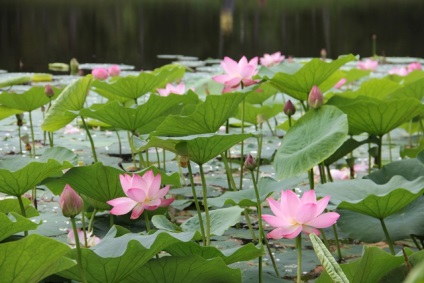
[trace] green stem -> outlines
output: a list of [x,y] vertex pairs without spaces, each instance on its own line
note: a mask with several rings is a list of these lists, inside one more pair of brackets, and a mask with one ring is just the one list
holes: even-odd
[[201,231],[202,240],[204,244],[205,245],[206,245],[206,241],[204,228],[203,219],[201,213],[200,206],[198,200],[197,195],[194,184],[194,180],[191,166],[190,161],[188,161],[188,168],[190,180],[194,201],[198,216],[200,229]]
[[91,147],[93,156],[95,162],[98,162],[97,155],[95,149],[93,140],[88,128],[88,127],[83,116],[80,116],[82,120],[83,125],[85,129],[90,142]]
[[296,238],[296,247],[298,255],[297,262],[297,283],[301,283],[302,265],[302,241],[301,234],[299,234]]
[[[241,145],[240,168],[240,175],[239,186],[239,190],[242,190],[243,179],[244,163],[244,140],[241,141]],[[245,116],[245,99],[243,99],[242,104],[242,115],[241,134],[244,134],[244,124]]]
[[264,233],[263,235],[263,239],[266,246],[271,260],[275,271],[278,278],[280,276],[276,263],[275,259],[272,253],[272,251],[267,238],[266,237]]
[[368,174],[372,173],[371,172],[371,159],[372,161],[370,152],[371,146],[371,145],[372,144],[368,143]]
[[324,231],[323,229],[319,229],[320,232],[323,239],[323,242],[327,248],[328,250],[330,247],[330,246]]
[[336,229],[336,224],[333,224],[332,226],[335,238],[335,241],[338,255],[339,259],[338,262],[341,262],[342,260],[342,255],[339,241],[338,236],[337,227]]
[[252,239],[253,242],[257,242],[257,239],[255,234],[253,228],[252,224],[250,220],[247,208],[245,208],[243,212],[247,224],[251,233]]
[[155,147],[156,154],[157,160],[157,165],[159,169],[160,167],[160,157],[159,152],[157,147]]
[[378,147],[378,168],[381,169],[382,167],[382,139],[383,136],[379,136]]
[[270,124],[268,119],[267,118],[266,122],[271,132],[272,136],[275,136],[275,133],[272,128]]
[[292,126],[292,119],[290,114],[288,117],[289,128],[293,127]]
[[312,168],[308,171],[309,181],[310,189],[313,190],[314,188],[314,175],[313,168]]
[[321,184],[323,184],[327,182],[325,171],[324,165],[325,164],[321,163],[318,165],[320,176]]
[[[250,170],[253,183],[256,197],[257,205],[258,222],[259,230],[259,234],[258,236],[261,249],[263,249],[263,242],[262,238],[263,234],[262,213],[261,206],[261,201],[258,188],[255,179],[255,175],[253,171],[254,170]],[[262,257],[259,257],[259,282],[262,282]]]
[[121,159],[122,157],[122,142],[119,134],[118,129],[115,128],[115,132],[118,140],[119,150],[119,155]]
[[114,216],[115,215],[111,214],[109,216],[109,224],[111,228],[114,224]]
[[50,147],[53,147],[54,145],[54,132],[48,132],[49,143]]
[[333,182],[333,179],[331,173],[330,166],[328,165],[326,166],[327,174],[329,182]]
[[379,219],[382,226],[382,228],[386,238],[386,240],[389,246],[389,248],[392,254],[395,255],[395,253],[393,243],[388,232],[387,228],[385,224],[384,219]]
[[392,161],[392,145],[390,132],[388,132],[387,135],[389,146],[389,157],[391,163]]
[[19,154],[22,154],[22,147],[21,132],[21,128],[22,127],[18,126],[18,130],[19,142],[19,146],[20,150]]
[[[26,211],[23,203],[22,198],[23,197],[19,196],[17,197],[18,201],[21,211],[22,216],[27,217],[26,215]],[[28,236],[28,232],[26,229],[24,232],[24,236]]]
[[226,157],[225,153],[222,153],[221,156],[222,160],[223,160],[226,171],[228,182],[229,180],[229,186],[232,190],[237,191],[237,188],[235,182],[228,164],[228,161]]
[[164,149],[162,149],[163,157],[163,169],[166,173],[166,153]]
[[258,150],[256,160],[257,167],[256,168],[256,178],[258,181],[259,177],[260,171],[261,160],[262,148],[263,142],[262,125],[260,127],[260,132],[258,136]]
[[32,153],[31,155],[33,159],[34,157],[35,159],[36,154],[35,147],[35,138],[33,126],[32,116],[32,112],[30,110],[29,113],[30,127],[32,142],[32,150],[31,148]]
[[75,217],[70,217],[73,229],[76,247],[77,253],[77,263],[79,267],[81,276],[82,282],[86,283],[87,281],[85,277],[85,274],[84,269],[82,264],[81,249],[79,240],[78,233],[75,221]]
[[146,211],[145,210],[143,214],[144,214],[146,228],[148,233],[151,231],[150,221],[148,215]]
[[129,131],[127,132],[129,144],[130,146],[131,154],[133,162],[133,164],[135,168],[136,169],[137,169],[136,158],[135,160],[135,155],[133,147],[133,141],[130,133]]
[[209,246],[210,244],[210,218],[208,205],[207,200],[207,190],[205,177],[204,173],[203,166],[202,164],[199,164],[200,173],[202,182],[203,203],[203,205],[205,211],[206,231],[206,246]]
[[83,233],[84,237],[84,243],[85,247],[88,247],[87,235],[86,231],[85,218],[84,210],[81,214],[82,228]]
[[91,216],[89,221],[88,232],[94,231],[93,230],[93,229],[95,214],[97,213],[97,209],[94,209]]

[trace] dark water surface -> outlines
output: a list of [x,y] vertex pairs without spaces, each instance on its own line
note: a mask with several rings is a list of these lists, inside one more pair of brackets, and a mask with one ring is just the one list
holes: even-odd
[[198,57],[202,59],[229,56],[237,59],[244,55],[251,57],[277,51],[297,57],[319,56],[321,48],[325,48],[329,58],[349,53],[372,56],[371,36],[376,33],[378,55],[424,57],[424,0],[418,0],[266,0],[107,0],[0,0],[0,69],[11,71],[29,71],[38,72],[47,71],[47,64],[53,62],[67,62],[74,57],[81,63],[119,63],[133,65],[138,69],[151,69],[169,62],[156,58],[160,54],[178,54]]

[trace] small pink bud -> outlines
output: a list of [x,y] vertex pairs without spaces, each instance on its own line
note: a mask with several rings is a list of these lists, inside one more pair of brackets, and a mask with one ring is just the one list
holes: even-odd
[[248,154],[245,160],[245,168],[246,168],[251,171],[253,171],[256,167],[256,162],[254,158],[251,154]]
[[92,74],[95,79],[100,80],[106,80],[108,77],[108,72],[106,68],[95,68],[92,70]]
[[80,213],[83,209],[83,207],[84,203],[81,197],[71,188],[69,184],[66,184],[66,185],[59,199],[59,205],[61,209],[64,216],[67,217],[74,217]]
[[296,109],[292,102],[290,101],[292,100],[288,100],[285,104],[283,110],[283,111],[287,116],[291,116],[295,114],[296,110]]
[[47,84],[45,87],[45,92],[46,96],[50,98],[54,96],[54,92],[50,84]]
[[117,65],[113,65],[109,67],[108,70],[109,75],[113,77],[118,76],[119,76],[121,71],[119,66]]
[[308,99],[308,104],[311,108],[316,109],[320,108],[323,104],[324,102],[324,98],[322,93],[318,87],[317,86],[313,86],[313,87],[309,94]]

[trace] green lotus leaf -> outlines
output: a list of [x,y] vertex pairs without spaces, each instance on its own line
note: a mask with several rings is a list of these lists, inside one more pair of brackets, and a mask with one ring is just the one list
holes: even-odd
[[212,159],[233,146],[251,136],[251,134],[202,134],[198,135],[194,135],[182,137],[152,137],[147,143],[140,140],[135,139],[135,141],[138,145],[136,151],[142,151],[152,147],[158,147],[175,153],[179,155],[184,155],[188,156],[190,160],[198,164],[203,164]]
[[223,250],[210,246],[202,246],[194,242],[187,242],[183,243],[179,243],[168,247],[164,250],[173,256],[185,256],[196,255],[200,256],[204,259],[211,259],[219,257],[222,258],[226,265],[242,261],[252,260],[264,254],[262,249],[256,247],[253,243],[251,243],[239,247]]
[[124,280],[125,283],[129,282],[140,283],[156,283],[175,282],[198,283],[196,282],[213,283],[221,282],[232,283],[241,282],[241,273],[240,269],[233,269],[227,266],[221,258],[216,258],[207,260],[195,255],[182,257],[178,256],[167,257],[163,257],[159,259],[154,259],[150,261],[130,276]]
[[[9,198],[7,199],[0,200],[0,213],[9,213],[11,212],[22,215],[21,209],[17,198],[11,199]],[[25,198],[22,198],[22,203],[24,207],[26,217],[34,217],[39,215],[39,214],[36,208],[31,205],[32,203],[29,199]]]
[[0,192],[15,196],[20,196],[40,183],[48,177],[55,175],[58,171],[62,169],[62,164],[52,158],[45,162],[39,162],[32,159],[30,162],[22,158],[18,158],[16,163],[12,161],[14,160],[0,161]]
[[298,175],[306,172],[332,155],[345,141],[347,137],[348,123],[346,115],[334,106],[324,106],[319,109],[310,111],[300,118],[296,123],[286,134],[275,156],[274,165],[277,175],[280,179]]
[[403,88],[396,82],[391,81],[386,78],[381,79],[371,79],[362,83],[359,89],[351,93],[346,93],[346,97],[361,96],[365,96],[377,99],[383,100],[392,96],[392,93]]
[[[150,235],[142,235],[130,233],[117,237],[117,229],[113,226],[108,233],[99,244],[90,249],[82,249],[82,265],[84,266],[86,277],[88,282],[97,282],[102,283],[121,282],[148,262],[154,256],[169,246],[177,243],[191,241],[194,235],[192,232],[174,233],[169,233],[161,231]],[[81,281],[79,268],[76,266],[59,273],[60,275],[73,280]],[[75,259],[77,255],[75,248],[67,255]]]
[[318,58],[314,58],[303,66],[300,70],[293,74],[281,73],[277,73],[270,81],[271,84],[280,91],[285,93],[301,101],[306,101],[310,91],[314,85],[318,86],[323,93],[335,85],[326,84],[321,86],[328,78],[342,66],[348,62],[355,60],[355,56],[351,54],[342,57],[329,63],[327,63]]
[[3,282],[22,282],[35,283],[40,282],[43,278],[69,268],[76,265],[76,262],[63,256],[69,252],[70,247],[53,239],[34,234],[26,237],[21,240],[0,244],[0,272]]
[[8,86],[24,84],[30,82],[31,80],[31,75],[29,74],[5,74],[7,75],[2,75],[0,78],[0,88],[3,88]]
[[0,120],[4,119],[12,115],[19,114],[23,112],[22,110],[10,108],[2,105],[0,105]]
[[[39,108],[49,103],[50,99],[46,96],[44,87],[37,87],[33,86],[27,91],[23,93],[14,93],[4,92],[0,94],[0,104],[10,108],[28,112]],[[56,98],[60,90],[56,88],[53,88],[54,93],[55,93],[52,99]]]
[[[398,267],[404,262],[404,258],[401,256],[394,256],[386,252],[379,248],[375,247],[364,247],[364,251],[363,255],[360,259],[348,264],[341,264],[340,266],[343,271],[348,279],[350,283],[377,282],[387,273],[392,269]],[[326,272],[323,272],[319,278],[315,282],[319,283],[330,282],[332,281]]]
[[[424,197],[418,197],[416,200],[411,202],[410,204],[384,219],[385,224],[392,241],[402,240],[410,237],[411,234],[420,235],[424,235],[424,221],[422,216],[424,213],[424,208],[422,204],[424,200]],[[377,242],[386,241],[386,239],[379,219],[356,212],[344,209],[338,209],[337,212],[341,215],[337,223],[338,226],[347,237],[365,242]]]
[[159,136],[184,136],[197,134],[214,133],[236,112],[241,101],[246,97],[248,93],[239,92],[237,93],[219,95],[208,95],[204,103],[198,104],[194,112],[187,116],[175,115],[171,115],[167,117],[152,135]]
[[331,195],[331,202],[336,205],[338,209],[346,209],[367,215],[379,219],[383,219],[393,214],[408,205],[420,196],[424,191],[424,176],[413,181],[408,181],[400,176],[394,176],[387,184],[379,185],[369,180],[354,180],[342,182],[329,183],[317,186],[317,194],[321,196]]
[[354,98],[347,98],[339,95],[335,95],[329,100],[327,104],[336,106],[347,114],[349,123],[349,134],[357,135],[364,132],[378,136],[382,136],[416,116],[423,112],[423,106],[421,102],[414,98],[392,99],[381,100],[376,98],[361,95]]
[[71,150],[67,148],[58,146],[57,146],[46,149],[45,151],[44,151],[42,156],[38,159],[39,161],[46,162],[50,159],[54,159],[59,162],[60,162],[65,165],[62,169],[73,167],[78,165],[78,155],[76,154]]
[[[210,234],[219,236],[223,235],[228,228],[238,223],[239,223],[243,209],[237,206],[232,207],[224,208],[213,210],[209,212],[210,218]],[[199,218],[197,214],[184,222],[180,226],[183,231],[201,231],[199,223]],[[205,213],[202,214],[203,223],[206,223]]]
[[37,229],[38,225],[27,218],[22,216],[19,214],[12,212],[7,215],[4,213],[0,212],[0,227],[3,227],[0,231],[0,242],[5,239],[12,235],[17,233],[20,232]]
[[[222,207],[228,205],[237,205],[242,207],[246,207],[257,206],[256,194],[254,188],[245,189],[238,191],[228,191],[221,195],[217,197],[208,199],[208,206]],[[301,179],[296,177],[287,179],[280,181],[275,180],[269,177],[264,177],[259,179],[258,186],[260,197],[262,202],[274,192],[280,192],[284,188],[292,188],[296,186],[301,183]]]
[[110,100],[116,100],[122,102],[130,100],[135,100],[142,96],[159,88],[166,86],[166,84],[177,80],[183,77],[185,71],[184,67],[177,65],[167,65],[150,72],[142,72],[137,76],[133,76],[119,77],[111,83],[95,80],[92,85],[94,87],[94,91]]
[[[257,107],[248,103],[245,103],[244,121],[255,125],[259,124],[259,122],[264,120],[269,119],[277,115],[283,111],[283,109],[284,105],[280,104],[273,104],[269,106],[267,105]],[[242,105],[240,105],[236,116],[235,117],[241,120],[242,120]],[[259,116],[260,120],[258,121]]]
[[423,78],[407,83],[405,83],[403,87],[394,91],[390,95],[391,98],[403,98],[408,97],[415,98],[421,101],[424,96],[424,78]]
[[157,95],[151,95],[147,102],[134,108],[135,107],[125,107],[117,101],[112,101],[94,108],[83,109],[79,112],[82,116],[96,119],[115,127],[133,132],[160,117],[164,118],[168,114],[169,110],[175,107],[179,104],[184,104],[193,103],[198,101],[197,95],[190,91],[187,95],[178,95],[172,94],[166,97],[162,97]]
[[263,104],[266,100],[275,95],[278,93],[277,89],[274,87],[268,82],[264,82],[257,88],[252,91],[249,92],[245,99],[246,102],[250,104]]
[[83,108],[86,98],[88,94],[90,85],[93,77],[89,75],[78,79],[68,85],[61,93],[58,97],[53,103],[51,107],[47,113],[41,127],[43,131],[48,131],[53,132],[64,127],[78,116],[71,111],[78,111]]

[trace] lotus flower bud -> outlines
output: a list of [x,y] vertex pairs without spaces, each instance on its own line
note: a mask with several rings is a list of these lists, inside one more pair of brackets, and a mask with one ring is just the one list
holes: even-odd
[[108,72],[106,68],[95,68],[92,70],[92,74],[95,79],[100,80],[106,80],[108,77]]
[[54,96],[54,92],[50,84],[47,84],[45,87],[45,93],[48,98],[50,98]]
[[254,158],[251,154],[248,154],[245,160],[245,164],[244,162],[245,168],[246,168],[251,171],[253,171],[256,167],[256,162]]
[[308,99],[308,104],[311,108],[316,109],[320,108],[323,105],[324,101],[324,97],[321,91],[320,90],[317,86],[313,86],[312,89],[309,94]]
[[120,75],[120,71],[121,71],[119,66],[117,65],[113,65],[108,68],[108,72],[111,77],[119,76]]
[[59,205],[62,210],[63,215],[66,217],[74,217],[80,213],[83,209],[83,207],[84,203],[82,199],[70,186],[67,183],[59,199]]
[[283,111],[287,116],[291,116],[295,114],[296,110],[296,109],[292,102],[290,101],[292,100],[288,100],[285,104],[283,110]]
[[322,48],[324,49],[321,49],[320,56],[321,54],[321,58],[324,62],[327,56],[327,52],[326,49]]
[[73,75],[78,75],[79,73],[79,63],[76,58],[72,58],[70,62],[70,74]]

